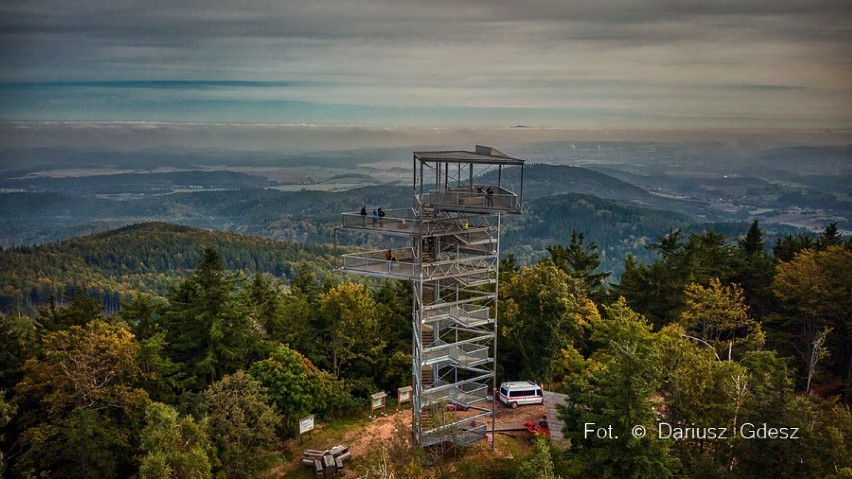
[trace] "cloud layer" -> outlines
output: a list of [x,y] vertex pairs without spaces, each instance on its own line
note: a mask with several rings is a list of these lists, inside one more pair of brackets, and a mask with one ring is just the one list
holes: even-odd
[[596,127],[764,127],[835,128],[852,126],[852,3],[845,1],[676,1],[668,0],[591,2],[587,0],[525,2],[494,0],[423,1],[351,0],[236,2],[232,1],[44,0],[11,0],[0,5],[0,119],[285,122],[432,125],[510,125],[521,124]]

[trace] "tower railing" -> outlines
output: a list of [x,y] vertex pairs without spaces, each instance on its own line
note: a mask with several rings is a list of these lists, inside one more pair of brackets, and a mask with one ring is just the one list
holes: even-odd
[[455,209],[487,212],[494,211],[502,211],[513,212],[520,211],[520,201],[518,195],[502,187],[493,188],[494,192],[490,194],[480,186],[428,191],[429,199],[432,205],[438,208],[450,208]]
[[[413,280],[422,277],[429,280],[436,280],[462,277],[470,274],[478,280],[486,276],[496,268],[493,261],[495,255],[491,254],[448,259],[429,262],[419,262],[416,256],[416,251],[412,248],[396,248],[388,250],[379,250],[357,253],[343,254],[343,270],[350,272],[385,276],[393,278]],[[387,258],[387,251],[391,251],[390,259]]]
[[[489,314],[489,308],[481,306],[477,304],[460,304],[446,303],[434,305],[424,310],[423,317],[423,322],[432,322],[446,319],[467,327],[473,327],[491,323],[493,320]],[[473,298],[468,301],[482,300],[479,298]]]

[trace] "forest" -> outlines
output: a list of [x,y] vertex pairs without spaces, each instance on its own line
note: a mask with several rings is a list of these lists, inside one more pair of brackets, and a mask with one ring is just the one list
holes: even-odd
[[[60,302],[73,296],[76,288],[84,288],[88,294],[103,301],[108,311],[117,311],[121,302],[141,292],[161,296],[180,279],[187,277],[207,245],[219,250],[228,269],[268,273],[277,278],[292,278],[295,265],[302,261],[313,261],[321,269],[328,269],[334,259],[333,242],[340,215],[328,211],[342,211],[354,204],[374,204],[387,199],[374,188],[364,188],[340,197],[321,192],[305,192],[297,198],[288,195],[286,201],[274,201],[264,192],[210,192],[213,198],[189,195],[201,204],[217,203],[225,216],[240,215],[257,235],[220,232],[160,222],[142,223],[50,243],[10,247],[0,251],[0,312],[34,314],[38,307],[47,305],[51,294]],[[687,233],[711,230],[734,238],[744,234],[749,224],[696,222],[687,216],[582,194],[568,193],[535,198],[526,205],[524,215],[505,219],[500,247],[507,253],[513,254],[520,264],[531,264],[548,255],[546,247],[564,240],[572,228],[583,231],[587,239],[597,243],[601,268],[614,271],[610,280],[617,280],[624,268],[624,258],[629,253],[642,262],[652,261],[656,253],[645,247],[648,241],[676,227]],[[347,244],[381,249],[369,235],[345,233]],[[784,232],[797,230],[775,226],[764,232],[768,239],[783,237]],[[219,223],[213,229],[229,227],[227,220],[205,214],[206,221]],[[276,217],[275,209],[291,213],[284,218]],[[77,200],[63,199],[57,203],[74,204]],[[230,203],[240,194],[242,198],[238,204]]]
[[44,245],[23,246],[0,251],[0,277],[6,288],[0,292],[0,311],[10,314],[35,312],[39,307],[48,305],[51,297],[62,304],[80,288],[89,296],[103,302],[106,312],[118,311],[121,301],[142,293],[158,296],[164,296],[169,288],[190,275],[207,247],[215,248],[220,254],[227,269],[252,273],[266,273],[277,278],[291,278],[299,262],[310,261],[321,270],[331,270],[332,246],[317,244],[300,244],[252,236],[210,231],[166,223],[146,223]]
[[[40,256],[37,271],[42,284],[73,284],[62,271],[90,271],[75,288],[35,290],[48,299],[0,317],[0,472],[5,477],[275,478],[275,468],[298,452],[281,445],[298,434],[298,419],[310,413],[329,423],[364,415],[369,395],[377,390],[392,391],[411,382],[411,285],[399,281],[363,282],[333,272],[330,246],[308,247],[220,233],[194,241],[195,229],[159,224],[104,233],[86,241],[108,241],[111,236],[123,238],[125,248],[87,246],[76,254],[82,264],[71,267],[60,261],[81,245],[73,241],[5,251],[3,271],[25,272],[23,255]],[[569,397],[559,409],[571,447],[563,449],[539,440],[525,457],[455,468],[437,468],[431,459],[410,446],[401,454],[363,457],[352,465],[362,477],[428,478],[433,477],[555,478],[586,477],[852,477],[852,414],[850,408],[852,361],[852,243],[830,225],[818,236],[788,234],[769,244],[756,221],[745,234],[729,237],[717,232],[672,229],[647,245],[650,261],[627,256],[618,282],[611,282],[596,243],[575,230],[569,243],[546,245],[547,255],[527,264],[508,254],[500,263],[498,380],[529,378]],[[110,286],[128,268],[157,275],[162,267],[180,272],[151,288],[135,291],[133,282]],[[712,428],[736,431],[724,440],[693,434],[663,437],[661,424]],[[588,423],[608,425],[622,433],[607,439],[584,433]],[[122,292],[117,306],[103,297],[103,288]],[[642,438],[628,433],[636,425],[653,432]],[[463,460],[464,447],[452,452]]]

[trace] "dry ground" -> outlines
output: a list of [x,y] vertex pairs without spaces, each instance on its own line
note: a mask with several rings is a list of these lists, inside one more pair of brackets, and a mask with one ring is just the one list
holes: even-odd
[[[284,470],[279,469],[282,475],[289,471],[305,467],[301,463],[301,452],[307,449],[325,450],[339,444],[347,445],[352,456],[351,461],[357,461],[364,458],[382,446],[389,448],[394,445],[407,445],[411,437],[411,409],[405,409],[398,412],[389,410],[386,416],[380,416],[361,427],[353,427],[338,434],[322,434],[322,426],[318,424],[316,439],[306,438],[290,441],[286,446],[294,453],[294,457]],[[544,405],[522,406],[512,409],[497,403],[495,413],[497,430],[509,426],[523,427],[523,422],[533,420],[537,422],[545,413]],[[512,458],[511,451],[503,450],[499,447],[493,454],[499,457]],[[523,438],[528,434],[525,430],[507,434]],[[346,473],[338,477],[357,477],[351,469],[347,469]],[[489,451],[487,447],[482,451]]]

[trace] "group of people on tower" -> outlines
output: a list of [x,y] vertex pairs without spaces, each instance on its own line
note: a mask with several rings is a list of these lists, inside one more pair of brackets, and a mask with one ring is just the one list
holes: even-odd
[[[378,209],[373,209],[371,214],[369,215],[372,220],[372,227],[383,227],[382,221],[385,216],[385,213],[380,206]],[[363,223],[366,227],[366,220],[367,212],[366,205],[362,205],[360,212],[360,214],[364,219]]]

